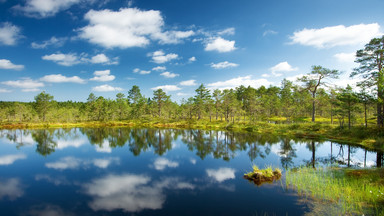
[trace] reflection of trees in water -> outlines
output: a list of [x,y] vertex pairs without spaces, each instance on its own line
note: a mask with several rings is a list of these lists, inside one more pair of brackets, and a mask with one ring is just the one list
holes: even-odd
[[[56,140],[72,140],[81,139],[82,134],[86,136],[92,145],[96,145],[103,149],[107,143],[109,148],[123,147],[127,144],[133,155],[137,156],[147,151],[152,148],[157,155],[162,155],[172,149],[172,143],[176,141],[180,136],[183,143],[185,143],[190,151],[196,152],[196,155],[203,159],[210,155],[217,159],[220,158],[227,161],[234,158],[238,151],[247,151],[250,160],[253,161],[257,158],[264,158],[270,154],[272,145],[279,144],[279,148],[277,153],[280,157],[280,162],[284,168],[294,167],[293,159],[297,157],[294,145],[297,143],[303,143],[312,154],[310,159],[303,161],[309,166],[315,167],[319,164],[331,164],[336,163],[348,166],[357,165],[365,167],[367,151],[365,149],[364,162],[353,161],[354,155],[359,148],[344,144],[339,144],[330,142],[330,153],[327,157],[316,158],[316,151],[324,142],[300,138],[281,137],[270,134],[265,134],[219,131],[191,130],[161,129],[125,128],[76,128],[64,129],[32,130],[0,130],[0,136],[6,138],[12,142],[17,144],[17,149],[25,145],[25,137],[31,134],[32,138],[37,144],[37,152],[44,156],[48,155],[55,151],[57,144]],[[376,152],[376,165],[381,168],[383,159],[383,153]],[[31,143],[29,137],[27,144]]]
[[54,134],[55,130],[53,129],[48,129],[44,130],[40,129],[42,130],[32,130],[31,134],[34,141],[37,142],[37,146],[36,151],[40,154],[44,156],[46,156],[54,152],[56,147],[57,147],[57,143],[54,140]]

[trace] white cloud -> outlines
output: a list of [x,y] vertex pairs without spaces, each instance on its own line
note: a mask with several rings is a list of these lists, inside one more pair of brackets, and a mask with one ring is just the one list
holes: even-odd
[[44,87],[44,83],[32,80],[29,78],[25,78],[25,79],[13,81],[6,81],[2,82],[2,84],[13,87],[17,88],[21,88],[23,92],[28,92],[39,91],[39,89],[37,88]]
[[354,52],[350,53],[338,53],[333,56],[340,62],[347,63],[353,63],[355,61],[356,57],[356,53]]
[[119,91],[123,91],[123,89],[119,87],[115,87],[108,85],[102,85],[98,86],[94,87],[93,86],[92,91],[99,92],[104,92]]
[[235,170],[231,168],[220,168],[217,170],[211,169],[207,169],[206,172],[208,176],[212,178],[216,181],[220,183],[226,180],[233,179],[235,179]]
[[39,18],[43,18],[53,16],[59,12],[60,11],[68,9],[70,7],[75,4],[79,3],[82,0],[29,0],[28,2],[27,0],[25,6],[17,5],[13,8],[15,9],[24,12],[26,16],[34,17]]
[[7,22],[0,24],[0,44],[7,45],[15,45],[20,37],[20,28],[8,22]]
[[139,68],[135,68],[133,71],[134,73],[138,73],[142,75],[150,74],[151,72],[152,71],[140,70]]
[[232,28],[228,28],[218,32],[218,35],[234,35],[235,33],[235,28],[231,27]]
[[191,190],[195,188],[195,186],[187,182],[183,182],[176,178],[166,178],[160,181],[154,181],[149,177],[145,175],[125,174],[121,175],[110,175],[100,178],[92,180],[90,183],[83,185],[85,193],[93,197],[93,199],[89,204],[90,208],[96,211],[101,210],[111,211],[120,209],[126,212],[139,212],[146,209],[153,210],[161,209],[166,199],[164,192],[164,189],[184,190],[187,189]]
[[[44,174],[37,174],[39,175],[35,175],[35,180],[38,181],[44,180],[49,183],[51,183],[57,186],[62,185],[68,185],[71,183],[64,177],[58,177],[54,178],[48,175]],[[40,215],[42,214],[37,214]]]
[[10,200],[14,200],[23,196],[24,194],[24,192],[22,188],[23,187],[21,184],[19,179],[15,178],[11,178],[9,179],[4,181],[0,181],[0,199],[1,201],[4,197],[8,197]]
[[191,158],[190,160],[191,164],[195,165],[197,163],[196,159]]
[[111,81],[115,79],[115,76],[114,75],[110,75],[110,70],[105,70],[101,71],[95,71],[94,73],[94,77],[89,80],[94,81],[104,82]]
[[175,85],[164,85],[162,86],[158,86],[150,89],[154,90],[161,89],[166,92],[173,91],[181,90],[182,89]]
[[161,170],[159,171],[163,170],[168,167],[171,168],[175,168],[179,166],[179,163],[174,161],[171,161],[165,158],[157,158],[154,163],[154,166],[156,170]]
[[206,44],[205,49],[207,51],[217,51],[221,53],[226,52],[230,52],[236,49],[235,45],[235,41],[232,41],[226,40],[220,37],[216,37],[209,40],[210,41]]
[[151,69],[154,71],[165,71],[166,69],[166,67],[164,66],[158,66]]
[[181,92],[179,92],[175,95],[180,96],[188,96],[189,94]]
[[115,58],[112,60],[109,58],[104,54],[99,54],[97,55],[92,57],[89,61],[92,63],[97,64],[114,65],[118,64],[119,62],[118,63],[118,58]]
[[102,144],[101,145],[97,145],[95,150],[98,152],[103,153],[111,153],[112,151],[112,147],[111,149],[110,144],[108,140],[104,140]]
[[0,93],[8,93],[13,92],[11,90],[0,88]]
[[0,166],[3,165],[10,165],[14,163],[15,161],[23,159],[25,159],[28,157],[24,154],[17,154],[13,155],[10,155],[0,156]]
[[214,64],[216,63],[212,63],[210,64],[212,68],[217,69],[222,69],[236,67],[238,66],[238,64],[229,62],[227,61],[223,61],[225,62],[221,62]]
[[362,24],[349,26],[347,27],[343,25],[334,26],[317,29],[305,29],[295,32],[290,38],[293,44],[299,44],[307,46],[313,46],[317,48],[328,48],[337,46],[354,45],[363,45],[369,42],[373,38],[381,35],[379,23],[373,23],[371,24]]
[[188,38],[194,35],[195,33],[191,30],[187,31],[174,31],[160,32],[152,34],[152,38],[160,41],[160,44],[177,44],[182,42],[182,39]]
[[178,58],[178,55],[174,53],[166,54],[165,56],[165,53],[161,50],[159,50],[149,54],[151,57],[152,55],[152,61],[158,64],[160,64],[165,63]]
[[273,76],[275,77],[279,77],[283,75],[282,73],[277,73],[280,72],[286,72],[297,71],[298,69],[297,67],[295,68],[292,67],[289,63],[285,61],[286,62],[281,62],[274,66],[269,69],[271,72],[271,74],[263,74],[262,77],[269,77]]
[[189,57],[188,62],[195,62],[197,60],[195,56],[194,56],[190,58]]
[[270,35],[274,35],[278,34],[278,32],[271,30],[267,30],[265,31],[264,31],[263,35],[264,37]]
[[13,64],[10,60],[4,59],[0,59],[0,69],[5,69],[16,70],[20,70],[24,69],[24,65],[19,65]]
[[74,53],[65,54],[59,53],[55,53],[57,54],[46,55],[42,57],[42,59],[47,60],[49,60],[61,65],[66,66],[70,66],[82,63],[102,64],[107,65],[115,65],[119,63],[117,57],[111,59],[104,54],[98,54],[94,56],[89,59],[87,54],[83,53],[79,56],[78,55]]
[[77,76],[67,77],[60,74],[53,74],[51,75],[47,75],[41,78],[40,81],[55,83],[78,83],[82,84],[86,81]]
[[45,166],[48,168],[56,169],[58,170],[73,169],[77,169],[82,165],[82,161],[80,159],[73,157],[63,157],[65,158],[61,158],[59,161],[55,162],[45,163]]
[[164,21],[160,11],[152,10],[145,11],[135,8],[122,8],[118,11],[112,11],[107,9],[98,11],[92,10],[86,13],[85,18],[90,24],[84,27],[79,30],[80,37],[87,40],[92,43],[108,48],[120,48],[143,47],[149,44],[151,40],[157,40],[162,44],[174,44],[182,42],[183,39],[190,37],[195,33],[192,31],[163,31]]
[[46,40],[40,43],[34,42],[31,43],[31,47],[35,49],[42,49],[46,48],[50,46],[59,47],[63,46],[65,42],[67,39],[66,37],[58,38],[57,38],[53,36],[48,40]]
[[164,72],[159,75],[166,77],[167,78],[174,78],[180,75],[178,74],[177,74],[169,72]]
[[43,60],[47,60],[52,61],[60,65],[66,66],[70,66],[75,65],[81,63],[81,62],[77,56],[76,55],[76,54],[71,53],[67,54],[57,53],[56,54],[46,55],[42,57]]
[[187,81],[183,81],[179,83],[181,86],[196,86],[197,85],[196,80],[185,80]]
[[274,83],[272,83],[265,79],[252,79],[252,76],[248,75],[250,76],[239,77],[224,81],[220,81],[212,83],[207,84],[207,87],[210,89],[228,89],[237,87],[241,85],[255,87],[253,88],[257,88],[261,86],[268,86]]

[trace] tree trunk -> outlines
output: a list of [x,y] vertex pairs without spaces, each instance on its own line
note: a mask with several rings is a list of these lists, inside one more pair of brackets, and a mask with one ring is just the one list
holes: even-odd
[[313,96],[312,94],[313,97],[312,108],[312,122],[315,122],[315,95],[313,92]]

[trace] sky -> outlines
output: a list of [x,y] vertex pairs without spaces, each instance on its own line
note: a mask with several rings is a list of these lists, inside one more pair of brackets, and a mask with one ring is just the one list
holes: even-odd
[[256,87],[273,85],[279,87],[283,78],[294,81],[299,77],[311,71],[311,66],[318,65],[343,72],[340,79],[326,81],[335,85],[342,86],[355,83],[359,78],[350,79],[349,75],[357,65],[354,61],[354,54],[373,38],[382,36],[384,31],[384,1],[380,0],[269,0],[182,0],[4,0],[0,0],[0,101],[33,101],[35,96],[43,91],[52,95],[56,101],[85,101],[91,92],[98,96],[115,99],[118,92],[127,95],[133,85],[139,86],[143,95],[152,98],[154,90],[161,88],[168,93],[175,102],[195,95],[195,89],[202,83],[210,90],[234,88],[240,85]]

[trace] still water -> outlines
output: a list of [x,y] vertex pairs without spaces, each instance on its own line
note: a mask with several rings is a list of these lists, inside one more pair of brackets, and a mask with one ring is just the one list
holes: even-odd
[[0,215],[302,215],[311,211],[310,205],[306,203],[293,191],[285,188],[284,179],[271,184],[255,185],[242,177],[245,172],[250,171],[253,163],[261,168],[269,166],[285,169],[302,165],[319,166],[336,162],[342,166],[351,166],[368,167],[380,165],[382,154],[343,144],[299,139],[294,140],[277,136],[215,131],[129,128],[74,128],[68,129],[33,130],[0,130]]

